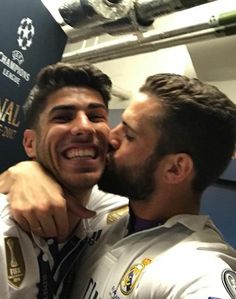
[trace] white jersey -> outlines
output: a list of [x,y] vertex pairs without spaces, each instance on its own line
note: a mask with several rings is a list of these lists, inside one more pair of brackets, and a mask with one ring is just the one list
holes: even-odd
[[[70,239],[63,244],[59,244],[53,239],[44,239],[25,233],[10,217],[8,203],[5,195],[0,194],[0,263],[1,267],[0,276],[0,299],[44,299],[68,298],[68,292],[70,291],[72,276],[71,271],[76,260],[84,248],[87,241],[91,244],[98,239],[104,225],[106,226],[113,221],[111,215],[117,216],[116,211],[121,214],[127,205],[127,199],[121,197],[103,193],[95,187],[89,200],[88,207],[97,211],[97,216],[89,220],[84,220]],[[91,237],[87,239],[87,233],[86,228]]]
[[236,252],[224,242],[219,232],[207,216],[199,215],[179,215],[173,217],[162,225],[132,234],[127,236],[128,215],[122,218],[102,235],[96,244],[91,244],[80,256],[73,288],[70,299],[180,299],[229,299],[236,298]]

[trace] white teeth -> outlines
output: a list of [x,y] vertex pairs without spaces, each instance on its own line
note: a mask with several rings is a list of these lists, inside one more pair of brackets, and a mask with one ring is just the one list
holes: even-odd
[[93,158],[95,157],[95,153],[94,149],[74,149],[76,148],[68,150],[65,154],[66,158],[70,159],[83,158]]

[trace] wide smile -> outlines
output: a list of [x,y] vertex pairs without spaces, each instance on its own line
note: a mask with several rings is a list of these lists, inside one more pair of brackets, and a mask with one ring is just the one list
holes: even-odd
[[98,150],[97,150],[94,148],[88,148],[84,149],[78,148],[72,148],[68,149],[63,152],[63,155],[66,159],[71,160],[81,160],[92,159],[96,159],[98,156]]

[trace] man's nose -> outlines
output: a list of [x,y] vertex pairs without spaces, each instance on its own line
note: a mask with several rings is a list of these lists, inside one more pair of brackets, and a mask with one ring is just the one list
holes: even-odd
[[85,113],[81,112],[82,113],[79,113],[73,121],[72,123],[71,130],[71,134],[74,135],[92,135],[95,131],[93,124],[89,119],[88,117]]

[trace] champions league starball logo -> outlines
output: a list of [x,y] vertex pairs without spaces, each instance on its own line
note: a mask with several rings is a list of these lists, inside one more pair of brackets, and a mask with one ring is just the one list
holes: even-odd
[[[23,64],[25,60],[23,53],[17,49],[12,50],[12,59],[10,58],[0,49],[0,65],[3,64],[4,66],[2,70],[2,74],[13,82],[19,86],[21,85],[21,79],[24,79],[27,83],[30,79],[30,74],[23,68]],[[32,21],[29,17],[26,17],[21,20],[17,30],[17,39],[18,45],[21,50],[27,50],[31,47],[34,35],[35,35],[35,28]],[[1,108],[0,106],[0,116],[1,114]]]
[[30,18],[26,17],[21,20],[20,25],[18,28],[17,33],[17,41],[19,46],[22,50],[26,50],[30,48],[32,44],[33,38],[35,33],[35,29],[33,25],[32,21]]

